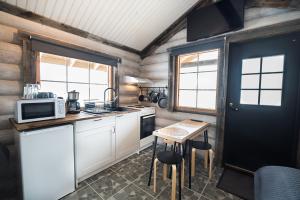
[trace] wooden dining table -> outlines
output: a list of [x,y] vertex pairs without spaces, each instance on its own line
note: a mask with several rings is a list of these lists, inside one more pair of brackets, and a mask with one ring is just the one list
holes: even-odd
[[[208,122],[205,122],[197,120],[189,119],[187,119],[168,126],[154,131],[153,132],[154,137],[153,152],[148,182],[148,186],[150,186],[152,176],[153,166],[154,161],[156,153],[156,149],[158,137],[167,140],[171,143],[174,143],[174,145],[179,145],[179,150],[182,145],[186,148],[183,148],[182,154],[185,159],[186,155],[186,150],[188,146],[189,148],[189,155],[191,155],[191,150],[192,150],[190,142],[191,141],[201,135],[205,132],[207,132],[210,125]],[[191,156],[187,156],[189,157],[189,188],[191,188]]]

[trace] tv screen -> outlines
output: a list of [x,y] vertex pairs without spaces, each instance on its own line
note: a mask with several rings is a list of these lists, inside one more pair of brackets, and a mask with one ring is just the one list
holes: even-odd
[[231,31],[240,29],[244,27],[244,0],[223,0],[208,6],[193,10],[187,17],[187,41],[194,41],[203,38],[211,37],[212,36]]

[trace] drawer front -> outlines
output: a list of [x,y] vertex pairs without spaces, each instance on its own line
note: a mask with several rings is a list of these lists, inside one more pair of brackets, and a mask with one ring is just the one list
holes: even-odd
[[115,116],[110,116],[112,117],[107,117],[92,119],[80,121],[77,121],[75,124],[75,129],[76,133],[93,129],[102,127],[108,125],[114,125],[115,123]]

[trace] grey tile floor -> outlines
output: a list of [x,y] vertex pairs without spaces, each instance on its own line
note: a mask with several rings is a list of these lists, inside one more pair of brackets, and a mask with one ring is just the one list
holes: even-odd
[[[161,200],[169,200],[171,192],[171,180],[163,181],[162,178],[162,165],[158,164],[157,192],[154,194],[152,184],[148,188],[147,183],[152,152],[152,148],[150,147],[137,154],[134,155],[91,177],[80,183],[76,191],[62,198],[64,200],[102,200],[106,199],[113,200],[154,200],[152,199]],[[187,170],[186,171],[185,186],[182,192],[182,200],[237,200],[241,198],[236,197],[217,188],[216,187],[217,182],[223,170],[215,168],[212,180],[208,180],[208,173],[206,169],[203,169],[201,161],[198,159],[196,175],[192,180],[192,190],[188,189]]]

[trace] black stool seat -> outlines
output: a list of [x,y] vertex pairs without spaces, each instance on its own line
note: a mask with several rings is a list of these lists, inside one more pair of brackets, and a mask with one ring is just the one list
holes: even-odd
[[200,150],[207,150],[212,149],[212,145],[206,142],[200,141],[193,141],[192,143],[192,147]]
[[162,151],[157,154],[157,159],[161,162],[165,164],[171,165],[176,164],[180,164],[182,160],[182,156],[179,154],[173,151]]

